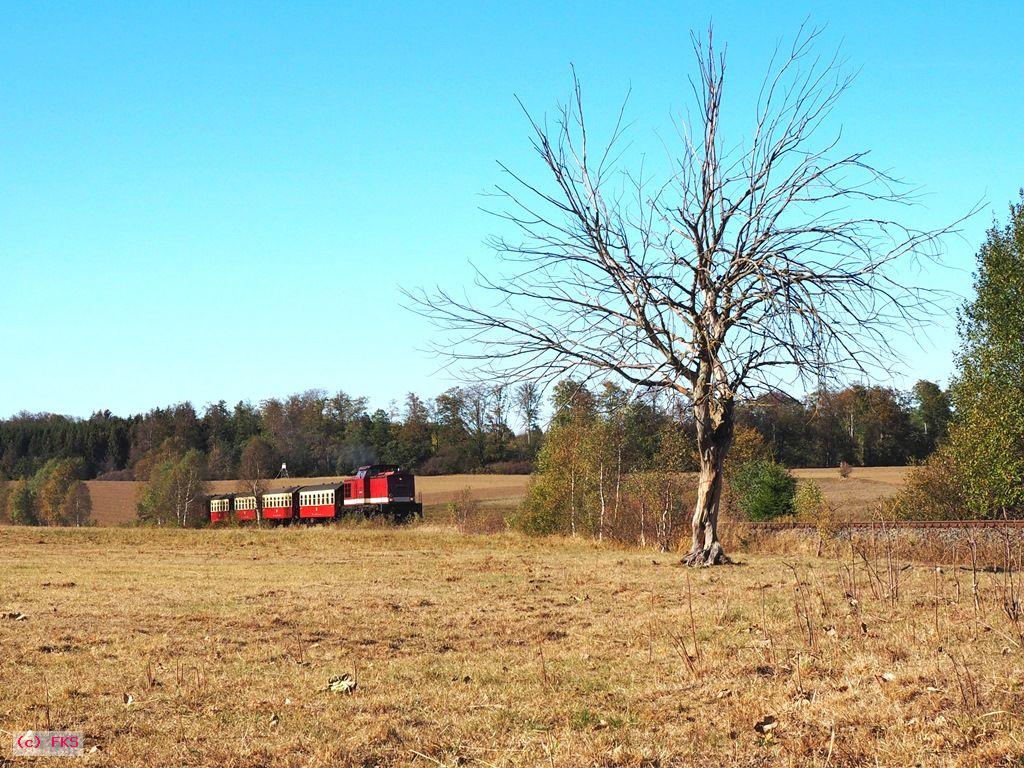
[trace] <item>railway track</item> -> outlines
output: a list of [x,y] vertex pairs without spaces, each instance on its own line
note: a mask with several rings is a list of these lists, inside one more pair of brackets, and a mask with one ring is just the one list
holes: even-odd
[[[859,521],[837,522],[830,525],[831,528],[843,530],[855,530],[859,529],[883,531],[897,529],[907,530],[912,529],[1024,529],[1024,520],[925,520],[919,521],[902,520],[898,521]],[[728,524],[758,530],[817,530],[817,525],[810,523],[768,521],[764,522],[735,521]]]

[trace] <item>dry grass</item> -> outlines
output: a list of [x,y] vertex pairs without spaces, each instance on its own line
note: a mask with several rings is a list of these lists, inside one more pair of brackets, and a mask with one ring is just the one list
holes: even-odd
[[837,468],[812,468],[791,470],[798,480],[814,480],[821,488],[826,502],[835,509],[837,518],[841,520],[870,519],[879,502],[896,494],[906,481],[910,467],[854,467],[849,478],[841,478]]
[[[562,540],[534,540],[511,536],[460,536],[436,525],[402,530],[336,528],[204,531],[0,529],[0,614],[25,613],[27,621],[0,620],[0,717],[5,730],[45,726],[82,729],[97,750],[85,763],[114,765],[323,766],[421,765],[425,766],[1020,765],[1024,755],[1024,651],[1004,608],[1007,575],[980,573],[976,604],[971,573],[900,566],[898,596],[885,588],[886,563],[745,555],[738,566],[692,572],[675,566],[678,558]],[[359,687],[349,695],[322,691],[332,674],[356,675]]]

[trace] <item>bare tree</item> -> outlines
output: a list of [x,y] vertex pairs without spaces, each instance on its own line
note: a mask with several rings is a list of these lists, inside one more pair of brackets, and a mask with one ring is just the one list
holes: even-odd
[[174,511],[177,524],[181,527],[187,527],[196,522],[194,515],[200,515],[200,502],[205,493],[205,460],[198,451],[192,450],[183,456],[171,472],[170,477],[169,495]]
[[280,456],[274,448],[260,436],[252,436],[246,444],[241,455],[239,465],[239,487],[241,491],[255,497],[256,501],[255,509],[258,527],[262,525],[262,494],[268,490],[266,481],[280,464]]
[[92,511],[91,495],[85,483],[78,479],[69,488],[62,504],[62,517],[64,524],[78,526],[88,525],[91,521]]
[[902,183],[870,164],[866,152],[840,152],[838,136],[820,138],[836,103],[852,81],[838,58],[820,59],[813,52],[821,31],[801,28],[790,45],[776,50],[757,97],[749,136],[735,143],[722,130],[726,59],[716,50],[710,30],[705,40],[692,36],[699,74],[691,81],[695,111],[678,122],[678,148],[660,177],[643,157],[625,171],[625,103],[607,141],[596,144],[588,132],[579,82],[552,124],[530,118],[534,147],[547,169],[547,185],[503,167],[512,183],[498,188],[508,206],[499,213],[519,234],[515,239],[497,237],[493,243],[507,269],[499,276],[477,275],[478,288],[494,302],[459,297],[445,290],[410,294],[416,309],[448,329],[455,338],[446,342],[449,353],[485,374],[547,380],[568,375],[617,376],[638,389],[671,390],[686,398],[696,425],[700,472],[688,564],[709,566],[726,560],[717,532],[725,460],[732,440],[736,398],[787,379],[819,383],[886,367],[894,358],[892,342],[898,331],[916,332],[936,313],[937,293],[908,284],[905,265],[937,258],[939,239],[957,225],[927,232],[897,222],[888,211],[906,209],[915,199]]

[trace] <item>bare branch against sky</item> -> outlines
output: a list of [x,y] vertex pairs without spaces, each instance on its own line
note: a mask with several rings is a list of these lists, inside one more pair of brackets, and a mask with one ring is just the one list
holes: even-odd
[[623,169],[625,111],[618,114],[609,140],[597,144],[588,131],[581,85],[574,72],[572,98],[558,109],[553,125],[530,117],[533,147],[548,171],[542,185],[507,167],[509,183],[498,188],[507,205],[499,215],[518,233],[492,241],[502,263],[501,276],[477,271],[477,292],[462,297],[448,289],[407,293],[413,308],[445,330],[437,352],[478,375],[547,381],[568,376],[616,376],[639,389],[669,390],[685,398],[693,409],[702,461],[701,495],[694,521],[694,562],[720,560],[716,528],[721,466],[731,441],[734,399],[775,385],[787,375],[815,385],[887,368],[895,362],[894,336],[919,333],[943,306],[939,292],[908,281],[914,266],[937,264],[942,238],[958,229],[959,221],[939,229],[918,229],[905,222],[915,202],[912,189],[871,164],[867,151],[849,151],[825,127],[852,78],[838,55],[823,58],[814,50],[821,31],[801,26],[790,44],[779,48],[769,65],[752,108],[754,129],[744,144],[733,143],[722,124],[727,61],[712,32],[692,38],[698,71],[692,80],[692,116],[680,121],[670,170],[658,178],[640,163]]

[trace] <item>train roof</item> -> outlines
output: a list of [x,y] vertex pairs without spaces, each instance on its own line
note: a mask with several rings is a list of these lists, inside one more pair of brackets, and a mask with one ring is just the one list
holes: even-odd
[[296,489],[301,492],[305,492],[327,490],[340,490],[344,485],[344,481],[337,481],[337,482],[303,486]]
[[401,472],[401,465],[393,464],[373,464],[360,466],[357,470],[356,477],[359,478],[371,477],[388,472]]
[[[301,488],[298,486],[290,486],[283,488],[276,488],[268,489],[262,492],[261,496],[276,494],[294,493]],[[253,494],[247,494],[251,496]]]
[[238,494],[232,493],[222,493],[218,494],[213,494],[207,497],[208,499],[213,500],[217,500],[230,499],[234,498]]

